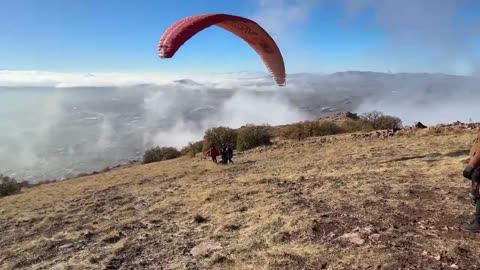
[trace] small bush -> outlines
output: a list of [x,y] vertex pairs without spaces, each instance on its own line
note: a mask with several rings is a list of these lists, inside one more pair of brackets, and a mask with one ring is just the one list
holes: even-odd
[[172,147],[163,147],[161,148],[157,146],[157,147],[145,151],[143,158],[143,163],[145,164],[149,163],[162,161],[176,158],[180,156],[181,154],[176,148]]
[[259,146],[271,144],[271,135],[269,131],[269,126],[261,126],[247,125],[246,127],[242,127],[238,132],[236,146],[239,151],[242,151],[254,148]]
[[203,141],[200,141],[196,142],[191,142],[181,150],[181,154],[189,157],[193,157],[197,154],[202,152],[204,143]]
[[313,136],[322,136],[339,134],[343,132],[343,129],[335,123],[330,121],[323,121],[319,123],[314,123],[313,127],[312,128],[312,132]]
[[6,176],[0,174],[0,197],[8,196],[11,195],[16,194],[20,192],[22,187],[20,183],[16,183],[18,182],[13,178]]
[[284,127],[281,133],[281,137],[286,138],[284,139],[302,140],[310,136],[308,133],[307,122],[298,122],[300,123],[295,123]]
[[235,144],[237,140],[237,132],[233,129],[226,127],[215,127],[217,128],[212,128],[207,130],[204,136],[203,145],[203,149],[201,150],[205,151],[209,149],[214,144],[217,148],[221,148],[221,145],[224,144],[229,143],[233,144],[233,147],[236,148]]
[[341,127],[344,131],[348,133],[359,132],[364,132],[373,131],[374,129],[370,122],[363,120],[345,120],[347,121],[342,122]]
[[288,139],[302,140],[309,137],[318,136],[322,136],[338,134],[344,132],[344,130],[334,122],[326,121],[306,121],[290,125],[284,128],[281,134],[281,137]]
[[197,223],[204,223],[208,221],[208,219],[199,214],[196,214],[194,217],[194,221]]
[[400,118],[392,116],[387,116],[389,115],[382,117],[377,125],[378,129],[398,129],[402,128],[402,122]]
[[365,121],[370,124],[374,130],[394,129],[403,127],[402,126],[402,122],[400,118],[383,114],[383,113],[377,111],[374,111],[365,113],[361,116],[361,120]]

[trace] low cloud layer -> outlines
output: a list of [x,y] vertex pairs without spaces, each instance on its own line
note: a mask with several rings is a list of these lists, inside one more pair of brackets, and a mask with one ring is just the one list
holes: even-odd
[[249,123],[260,124],[281,124],[306,119],[310,115],[301,113],[280,94],[279,88],[273,88],[273,83],[266,83],[261,92],[268,93],[262,96],[254,87],[267,78],[241,75],[247,79],[241,83],[252,82],[247,86],[227,87],[233,76],[226,74],[224,82],[218,79],[207,85],[188,79],[159,84],[149,84],[142,80],[136,81],[137,85],[117,87],[104,80],[100,86],[91,87],[75,81],[76,87],[57,86],[65,78],[78,78],[78,76],[62,76],[42,81],[35,79],[32,84],[40,81],[39,86],[17,86],[0,87],[0,112],[2,132],[0,139],[0,172],[32,181],[42,179],[70,177],[79,173],[99,170],[106,166],[113,165],[140,158],[145,149],[155,146],[172,146],[180,148],[193,141],[201,140],[206,129],[221,125],[235,128]]
[[239,73],[178,73],[174,74],[144,73],[139,74],[131,73],[91,73],[87,74],[77,73],[64,73],[58,72],[34,71],[0,70],[0,87],[47,87],[64,88],[87,87],[129,87],[141,85],[155,85],[162,86],[169,85],[173,82],[177,82],[184,87],[196,88],[207,85],[213,88],[253,88],[262,87],[272,89],[277,88],[272,78],[266,71],[254,73],[247,72]]
[[[202,82],[190,79],[183,79],[155,84],[136,76],[135,84],[118,87],[104,79],[101,86],[59,87],[60,78],[35,86],[0,87],[0,126],[2,130],[0,137],[0,172],[32,181],[41,179],[69,177],[82,172],[88,172],[141,157],[145,149],[158,145],[180,147],[201,139],[206,129],[220,125],[236,128],[246,124],[263,124],[280,125],[315,118],[326,112],[351,111],[360,113],[375,110],[400,117],[407,126],[416,121],[432,124],[455,121],[480,121],[480,112],[476,110],[474,100],[480,99],[478,78],[435,74],[391,74],[367,72],[343,72],[331,74],[288,74],[289,82],[288,87],[277,87],[268,74],[222,74],[207,82],[208,77],[204,77]],[[83,85],[72,81],[76,85]]]
[[455,121],[468,122],[472,121],[476,122],[480,122],[480,112],[476,107],[475,102],[480,96],[479,86],[480,79],[476,77],[458,76],[443,75],[439,74],[434,75],[422,74],[400,74],[398,75],[389,75],[390,79],[383,79],[382,83],[385,90],[381,95],[372,96],[364,100],[355,110],[360,113],[375,110],[400,117],[405,125],[413,125],[416,121],[420,121],[425,124],[429,125],[433,125],[441,123],[450,123]]
[[174,75],[170,74],[153,74],[113,73],[98,73],[82,74],[41,71],[28,71],[6,70],[0,70],[0,86],[32,86],[37,87],[41,86],[62,88],[67,87],[105,87],[109,86],[122,87],[140,84],[164,84],[176,79],[181,78],[181,74]]

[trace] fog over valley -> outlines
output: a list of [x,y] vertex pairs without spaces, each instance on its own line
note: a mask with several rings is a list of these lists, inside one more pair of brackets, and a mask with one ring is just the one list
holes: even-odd
[[384,73],[350,71],[330,74],[288,74],[286,87],[278,88],[267,73],[240,73],[176,79],[168,78],[158,81],[155,76],[145,77],[106,76],[97,74],[71,75],[36,72],[27,74],[11,72],[1,72],[0,80],[0,173],[33,182],[46,179],[60,179],[141,158],[145,149],[155,146],[174,146],[180,148],[194,141],[201,140],[206,129],[218,126],[239,127],[249,123],[277,125],[317,118],[322,115],[342,111],[361,113],[374,110],[400,117],[404,125],[412,125],[416,120],[428,125],[456,121],[478,121],[480,116],[475,103],[480,96],[479,79],[475,77],[438,74]]

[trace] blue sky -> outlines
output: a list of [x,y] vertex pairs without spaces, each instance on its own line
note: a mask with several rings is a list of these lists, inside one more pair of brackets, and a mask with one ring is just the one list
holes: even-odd
[[129,72],[133,73],[152,72],[213,72],[266,71],[264,65],[251,48],[241,40],[220,28],[211,27],[196,35],[183,46],[172,59],[159,59],[157,55],[157,43],[163,31],[178,19],[194,14],[215,12],[228,13],[248,17],[257,21],[275,37],[284,56],[287,72],[329,72],[353,70],[433,72],[462,73],[479,60],[480,1],[458,0],[392,0],[388,1],[366,0],[234,0],[210,0],[206,1],[186,0],[155,1],[73,0],[0,0],[0,70],[36,70],[60,72]]

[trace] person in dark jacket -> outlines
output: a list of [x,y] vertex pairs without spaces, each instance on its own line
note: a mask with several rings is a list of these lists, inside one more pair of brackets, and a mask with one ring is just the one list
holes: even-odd
[[224,144],[222,144],[221,157],[222,158],[221,161],[222,164],[227,164],[228,160],[228,155],[227,146]]
[[232,156],[233,158],[233,148],[231,144],[230,143],[227,147],[227,155],[228,161],[229,163],[233,163]]

